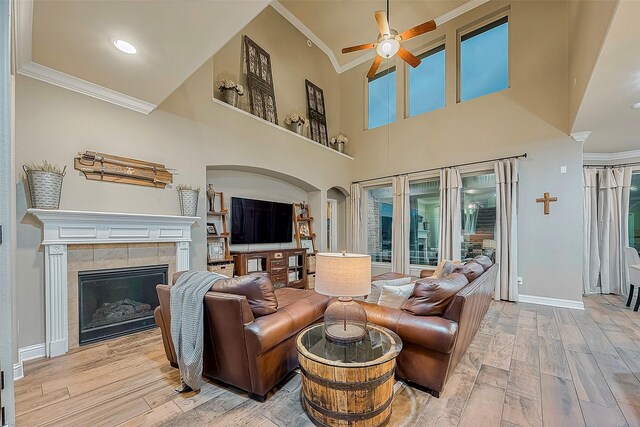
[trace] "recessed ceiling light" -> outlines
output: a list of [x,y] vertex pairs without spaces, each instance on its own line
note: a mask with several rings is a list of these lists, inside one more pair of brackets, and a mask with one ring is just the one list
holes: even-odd
[[121,51],[126,53],[129,54],[134,54],[138,51],[137,50],[132,44],[126,41],[118,39],[114,41],[114,46]]
[[631,106],[636,109],[640,109],[640,102],[638,102],[634,104]]

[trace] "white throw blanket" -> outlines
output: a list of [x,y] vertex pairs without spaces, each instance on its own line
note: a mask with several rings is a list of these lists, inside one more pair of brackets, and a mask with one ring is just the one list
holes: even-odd
[[170,294],[171,334],[181,375],[181,388],[177,391],[185,391],[189,388],[196,391],[200,389],[202,383],[204,332],[204,309],[203,300],[205,295],[211,288],[216,281],[226,277],[221,275],[205,271],[189,271],[182,274],[171,288]]

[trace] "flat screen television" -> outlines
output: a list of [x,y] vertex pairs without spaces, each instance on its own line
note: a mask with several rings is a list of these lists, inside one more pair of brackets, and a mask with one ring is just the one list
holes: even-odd
[[293,205],[291,204],[232,197],[231,204],[231,244],[286,243],[292,242],[293,230]]

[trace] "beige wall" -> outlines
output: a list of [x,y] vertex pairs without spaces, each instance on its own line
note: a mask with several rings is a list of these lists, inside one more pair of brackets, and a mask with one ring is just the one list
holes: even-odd
[[[307,105],[305,87],[305,78],[321,88],[324,92],[329,138],[339,132],[339,96],[339,77],[326,55],[315,45],[308,47],[306,38],[272,7],[268,7],[227,43],[213,58],[213,71],[215,80],[228,79],[239,81],[246,87],[246,78],[242,72],[242,36],[246,35],[270,54],[279,124],[283,125],[287,115],[295,113],[307,115]],[[249,112],[249,95],[240,98],[242,108]],[[221,98],[220,94],[216,89],[215,96]]]
[[581,0],[577,1],[569,1],[569,19],[568,23],[569,39],[569,121],[569,128],[573,127],[578,111],[606,37],[619,2],[618,0]]
[[[398,71],[397,86],[398,120],[391,125],[365,131],[365,77],[369,62],[341,75],[341,111],[342,127],[350,138],[348,152],[355,157],[354,178],[361,179],[518,154],[528,152],[528,158],[521,161],[519,220],[519,275],[525,280],[520,289],[521,294],[576,300],[581,298],[582,199],[581,194],[581,146],[568,137],[568,91],[566,80],[568,69],[568,36],[567,32],[568,6],[566,2],[512,2],[510,14],[510,89],[462,103],[456,103],[456,30],[508,6],[506,3],[490,2],[450,22],[411,46],[414,52],[429,41],[446,37],[447,63],[446,108],[403,120],[404,112],[405,65],[399,60],[394,61]],[[542,206],[534,201],[545,192],[558,197],[560,201],[552,205],[550,216],[543,215]],[[560,166],[567,166],[567,174],[560,174]]]
[[[349,188],[351,159],[253,118],[212,102],[213,63],[210,59],[188,79],[153,113],[145,115],[125,109],[70,91],[25,77],[19,76],[16,83],[16,165],[45,160],[67,167],[61,203],[61,209],[169,214],[180,213],[175,189],[164,190],[135,186],[88,181],[73,169],[73,156],[78,152],[92,150],[161,163],[178,170],[174,182],[206,187],[206,166],[247,167],[261,169],[280,174],[316,190],[308,199],[313,206],[323,206],[326,201],[326,191],[333,186]],[[31,218],[25,215],[27,203],[21,178],[17,186],[17,298],[18,348],[44,342],[43,255],[40,245],[41,231]],[[192,268],[205,269],[206,261],[204,220],[195,225],[192,249]],[[296,58],[280,58],[272,54],[272,60],[293,65]],[[202,192],[198,215],[204,216],[205,198]],[[326,216],[320,208],[316,215],[320,228]]]

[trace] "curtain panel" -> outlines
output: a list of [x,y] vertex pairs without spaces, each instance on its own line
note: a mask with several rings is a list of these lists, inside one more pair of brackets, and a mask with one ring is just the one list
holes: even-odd
[[461,245],[462,241],[461,228],[461,194],[462,182],[458,168],[453,168],[440,169],[440,219],[439,246],[438,260],[459,260],[461,257]]
[[518,214],[519,179],[518,162],[517,158],[494,162],[494,168],[496,183],[496,225],[495,229],[496,251],[496,261],[499,265],[499,273],[494,296],[496,300],[518,301],[517,268],[517,234],[518,224],[517,220]]
[[599,246],[598,219],[598,196],[597,177],[598,173],[597,169],[586,167],[583,170],[583,190],[584,194],[583,198],[584,208],[583,235],[583,251],[582,264],[583,294],[599,293],[600,250]]
[[358,253],[363,254],[367,253],[365,246],[365,239],[364,235],[365,225],[362,214],[362,185],[358,183],[351,185],[350,200],[351,222],[350,244],[349,246],[352,253]]
[[409,274],[410,264],[410,249],[409,245],[410,235],[410,199],[409,180],[407,175],[400,175],[393,178],[393,208],[392,231],[392,271],[398,273]]
[[628,222],[630,189],[632,173],[632,168],[628,167],[605,168],[598,171],[598,200],[597,219],[600,266],[600,284],[602,293],[627,294],[628,290],[627,270],[625,261],[624,248],[628,246]]

